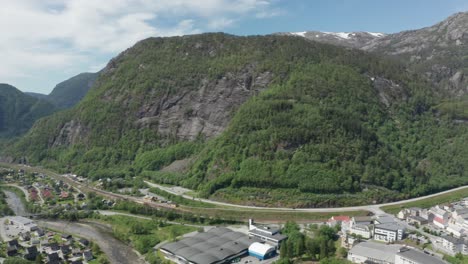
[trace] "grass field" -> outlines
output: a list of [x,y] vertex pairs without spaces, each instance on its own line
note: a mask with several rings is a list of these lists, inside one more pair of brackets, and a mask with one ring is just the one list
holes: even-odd
[[394,214],[398,213],[401,209],[405,208],[414,207],[429,208],[438,204],[457,201],[463,198],[468,197],[468,189],[459,190],[449,193],[443,194],[433,197],[413,202],[403,203],[405,204],[394,205],[381,207],[381,209],[388,213]]
[[260,210],[232,209],[222,208],[190,208],[191,212],[197,215],[215,217],[228,220],[247,221],[250,217],[260,221],[273,223],[278,222],[294,221],[300,223],[319,221],[325,221],[332,216],[340,215],[342,214],[352,216],[366,216],[371,213],[363,210],[361,211],[339,212],[337,208],[337,212],[330,212],[318,213],[312,212],[290,211],[278,212],[280,211]]

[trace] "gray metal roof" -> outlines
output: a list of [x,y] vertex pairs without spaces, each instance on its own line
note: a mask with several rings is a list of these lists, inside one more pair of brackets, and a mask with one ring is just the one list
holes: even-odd
[[287,238],[288,237],[279,233],[274,234],[276,235],[271,235],[261,231],[254,229],[252,230],[250,230],[249,233],[265,237],[278,241],[280,241]]
[[195,263],[214,263],[218,261],[219,261],[218,258],[212,255],[205,253],[201,253],[196,255],[195,255],[191,257],[191,261]]
[[395,254],[398,252],[402,245],[388,245],[370,241],[366,242],[362,242],[354,246],[349,252],[350,254],[355,255],[362,256],[370,259],[374,259],[384,261],[386,261],[390,263],[394,263],[395,258]]
[[227,228],[222,227],[220,228],[214,228],[207,232],[199,233],[192,237],[183,239],[177,242],[169,243],[161,247],[161,249],[170,252],[175,255],[182,257],[191,262],[199,264],[207,264],[216,263],[247,250],[252,243],[260,241],[259,239],[254,238],[250,238],[246,235],[238,232],[235,232]]
[[419,251],[411,249],[407,249],[400,252],[396,254],[406,259],[411,260],[418,263],[431,264],[444,264],[448,263],[436,257],[434,257]]
[[393,231],[395,231],[405,229],[404,227],[403,227],[399,224],[395,222],[393,223],[385,223],[377,225],[375,226],[376,230],[377,228],[382,229]]

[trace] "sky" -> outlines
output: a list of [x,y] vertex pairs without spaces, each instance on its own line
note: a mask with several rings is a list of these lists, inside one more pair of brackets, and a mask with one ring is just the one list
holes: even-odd
[[103,68],[109,60],[142,39],[157,36],[170,36],[211,32],[225,32],[238,35],[260,35],[278,32],[292,32],[312,30],[336,32],[364,31],[390,33],[430,26],[457,12],[468,11],[468,0],[274,0],[69,0],[0,0],[0,83],[8,83],[24,91],[48,94],[56,84],[82,72],[96,72]]

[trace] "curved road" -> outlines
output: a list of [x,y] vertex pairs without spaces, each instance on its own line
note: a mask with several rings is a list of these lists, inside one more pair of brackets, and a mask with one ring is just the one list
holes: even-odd
[[[263,210],[287,212],[287,211],[318,212],[316,213],[325,212],[336,212],[336,213],[362,210],[369,211],[375,214],[385,214],[381,207],[392,205],[398,205],[421,200],[460,190],[467,189],[468,185],[429,195],[405,200],[381,204],[375,204],[359,206],[345,207],[317,208],[281,208],[240,205],[223,202],[220,202],[207,199],[197,198],[186,194],[182,191],[177,192],[172,188],[165,187],[151,182],[145,181],[145,183],[152,187],[155,187],[170,193],[181,196],[184,198],[192,200],[196,200],[221,206],[225,206],[233,208]],[[110,197],[126,199],[139,203],[146,203],[143,199],[135,197],[124,195],[114,193],[83,186],[67,177],[42,168],[28,167],[24,167],[30,170],[38,170],[46,173],[53,177],[62,179],[79,189],[84,188]],[[6,166],[11,165],[16,166],[15,164],[6,164]],[[160,207],[164,207],[164,204],[159,204]],[[0,163],[1,165],[6,163]]]
[[197,198],[193,197],[182,192],[173,191],[175,190],[173,188],[167,187],[147,181],[144,182],[152,187],[158,188],[169,193],[180,196],[184,198],[192,200],[196,200],[217,205],[241,208],[248,209],[271,210],[284,211],[293,211],[316,212],[344,212],[361,210],[365,210],[373,212],[375,214],[386,214],[380,207],[394,205],[398,205],[421,200],[449,193],[460,190],[467,189],[468,185],[437,193],[425,196],[410,199],[387,203],[370,205],[347,207],[318,208],[300,208],[294,209],[290,208],[266,207],[252,206],[232,204],[228,203],[215,201],[207,199]]
[[28,201],[29,203],[30,199],[29,194],[27,190],[23,187],[15,184],[4,184],[4,186],[8,186],[17,188],[19,189],[24,193],[26,201]]

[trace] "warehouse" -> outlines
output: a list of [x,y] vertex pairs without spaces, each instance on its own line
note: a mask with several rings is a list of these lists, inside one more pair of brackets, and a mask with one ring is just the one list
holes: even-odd
[[8,219],[11,225],[13,225],[21,229],[21,230],[30,231],[34,231],[37,229],[37,225],[30,219],[20,216],[11,216],[13,217],[9,217]]
[[256,242],[252,244],[251,244],[248,250],[250,256],[256,257],[260,260],[264,260],[274,256],[276,253],[275,247],[271,245]]
[[192,237],[186,238],[176,242],[163,245],[160,250],[168,260],[181,264],[218,264],[229,263],[233,260],[247,254],[250,245],[255,242],[259,242],[259,239],[249,237],[239,232],[235,232],[227,228],[220,227],[218,228],[214,228],[206,232],[199,233]]

